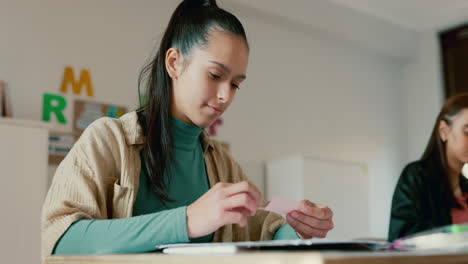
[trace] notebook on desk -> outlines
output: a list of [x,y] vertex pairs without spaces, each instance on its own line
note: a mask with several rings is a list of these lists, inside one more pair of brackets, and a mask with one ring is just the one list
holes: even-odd
[[264,251],[285,250],[289,251],[300,250],[328,250],[351,251],[368,251],[384,249],[388,244],[384,242],[352,240],[337,241],[329,240],[308,239],[310,240],[283,240],[261,241],[232,242],[230,243],[193,243],[175,244],[161,245],[156,248],[167,254],[193,255],[220,254],[231,254],[244,251],[260,250]]

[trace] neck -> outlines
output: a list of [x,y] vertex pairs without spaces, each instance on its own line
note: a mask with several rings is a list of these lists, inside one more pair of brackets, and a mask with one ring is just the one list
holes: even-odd
[[455,196],[460,196],[462,193],[460,185],[460,176],[463,165],[463,163],[456,161],[453,159],[447,158],[448,168],[449,185]]
[[173,116],[171,120],[172,120],[172,133],[174,142],[174,147],[178,148],[187,149],[194,149],[199,142],[199,137],[202,130],[201,128],[186,123],[180,120]]

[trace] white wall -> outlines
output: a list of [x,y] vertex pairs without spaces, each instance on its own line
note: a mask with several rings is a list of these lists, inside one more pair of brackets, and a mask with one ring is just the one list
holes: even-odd
[[[226,125],[220,128],[221,138],[230,142],[235,156],[242,160],[253,160],[260,161],[286,155],[299,153],[308,156],[368,163],[370,183],[371,229],[373,236],[386,237],[392,191],[403,164],[406,160],[407,126],[405,117],[406,103],[404,99],[406,94],[402,70],[407,61],[378,53],[315,30],[284,23],[262,14],[255,16],[241,17],[248,30],[251,44],[251,54],[248,80],[239,92],[230,112],[226,114]],[[326,177],[326,175],[316,175],[316,177]]]
[[[118,104],[133,108],[137,103],[137,77],[139,71],[150,55],[177,2],[168,0],[162,1],[141,0],[137,1],[111,0],[97,1],[46,0],[42,1],[26,0],[0,0],[0,78],[5,79],[12,90],[13,109],[15,117],[41,119],[42,103],[42,95],[46,92],[58,94],[65,65],[72,65],[76,72],[82,68],[90,69],[96,101]],[[68,100],[71,107],[67,107],[67,117],[71,118],[72,101]],[[79,97],[69,95],[70,99]]]
[[[227,5],[238,14],[247,30],[251,47],[251,54],[247,82],[242,87],[219,132],[220,138],[229,142],[233,153],[242,163],[263,161],[279,156],[299,153],[309,156],[366,163],[369,169],[370,185],[371,227],[373,236],[386,237],[391,193],[403,164],[408,161],[408,132],[414,131],[409,119],[405,118],[409,104],[405,98],[416,92],[407,92],[408,83],[417,83],[408,77],[416,66],[406,66],[408,60],[388,52],[388,45],[384,50],[378,49],[379,41],[372,42],[374,32],[381,30],[383,35],[395,36],[393,40],[401,48],[403,43],[408,43],[409,51],[413,50],[412,32],[390,26],[373,27],[364,44],[342,35],[336,29],[328,32],[326,25],[317,28],[295,23],[232,3]],[[95,100],[134,107],[137,103],[136,88],[138,72],[151,53],[178,1],[168,0],[149,0],[131,1],[117,0],[83,1],[59,0],[0,0],[0,79],[6,79],[12,90],[13,110],[16,117],[40,120],[41,114],[42,94],[46,92],[57,93],[65,65],[90,69],[95,91]],[[355,11],[344,12],[340,9],[339,13],[329,13],[339,21],[346,21],[347,28],[362,25]],[[380,25],[382,21],[365,17],[366,23]],[[414,132],[413,137],[418,137],[418,132]],[[361,32],[361,39],[367,37]],[[351,19],[346,20],[347,13]]]
[[407,88],[406,93],[407,115],[408,139],[407,151],[408,153],[408,160],[416,160],[421,157],[427,144],[436,119],[437,115],[441,108],[444,100],[444,97],[440,48],[437,30],[431,30],[418,33],[418,46],[417,53],[414,60],[411,60],[408,64],[404,66],[404,80]]
[[[288,157],[278,158],[269,161],[266,165],[267,175],[266,179],[267,195],[268,199],[272,199],[278,197],[299,201],[303,199],[310,199],[319,204],[325,204],[334,210],[333,218],[334,224],[334,229],[327,234],[327,238],[337,240],[367,238],[371,236],[370,231],[371,226],[369,222],[371,211],[369,207],[369,183],[367,165],[358,163],[319,159],[314,157],[296,156],[286,156]],[[324,177],[316,177],[321,174]]]

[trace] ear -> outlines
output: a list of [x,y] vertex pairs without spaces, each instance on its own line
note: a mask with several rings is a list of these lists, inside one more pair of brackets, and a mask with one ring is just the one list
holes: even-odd
[[445,143],[447,140],[450,128],[447,123],[446,121],[442,120],[439,123],[438,130],[440,137],[441,141]]
[[178,49],[174,48],[170,48],[166,53],[165,63],[166,69],[170,77],[174,80],[175,80],[179,77],[182,72],[183,59],[182,55]]

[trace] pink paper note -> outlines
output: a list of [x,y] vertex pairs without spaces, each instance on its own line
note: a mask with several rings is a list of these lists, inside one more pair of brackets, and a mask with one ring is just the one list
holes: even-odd
[[270,203],[265,208],[261,208],[261,209],[274,212],[277,213],[286,215],[288,213],[294,210],[298,210],[300,203],[296,201],[278,197],[276,197],[271,199]]

